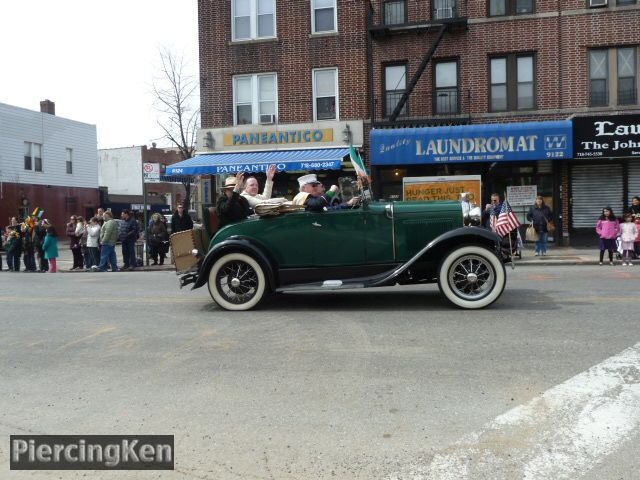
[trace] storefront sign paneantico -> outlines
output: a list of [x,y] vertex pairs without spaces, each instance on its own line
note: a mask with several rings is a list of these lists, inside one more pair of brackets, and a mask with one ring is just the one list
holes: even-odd
[[333,129],[312,129],[281,131],[249,132],[228,133],[224,135],[224,146],[254,146],[277,145],[300,144],[325,143],[333,141]]
[[616,116],[580,117],[573,118],[573,134],[576,158],[595,158],[640,156],[640,115],[620,115]]

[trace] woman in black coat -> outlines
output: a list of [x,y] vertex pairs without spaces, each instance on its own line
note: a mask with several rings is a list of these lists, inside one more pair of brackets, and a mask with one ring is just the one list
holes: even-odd
[[531,206],[527,215],[527,220],[533,223],[534,228],[538,235],[538,239],[535,243],[535,255],[546,255],[548,247],[548,222],[553,219],[553,214],[550,208],[546,205],[542,196],[537,196],[534,205]]
[[167,251],[165,247],[168,237],[167,231],[163,216],[157,213],[154,213],[148,229],[149,234],[148,237],[149,253],[154,265],[158,265],[158,259],[160,265],[163,265],[165,260]]

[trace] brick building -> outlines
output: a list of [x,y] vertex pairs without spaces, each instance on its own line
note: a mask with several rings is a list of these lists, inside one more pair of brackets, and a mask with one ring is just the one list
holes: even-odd
[[[482,204],[494,190],[502,193],[509,186],[534,186],[556,212],[560,228],[556,240],[574,243],[593,238],[593,226],[602,206],[611,205],[619,213],[634,195],[640,195],[640,144],[640,109],[637,96],[640,35],[640,6],[636,0],[571,0],[552,2],[529,0],[310,0],[305,2],[282,0],[199,0],[202,126],[199,138],[199,153],[246,151],[261,152],[309,145],[264,145],[259,142],[274,131],[322,128],[335,122],[332,147],[340,146],[346,123],[355,131],[372,171],[377,196],[384,198],[402,198],[402,178],[470,174],[482,176]],[[630,148],[602,148],[604,138],[614,137]],[[517,208],[522,216],[526,207]]]
[[199,158],[211,160],[210,167],[181,173],[211,173],[223,176],[241,169],[262,179],[261,173],[269,163],[276,163],[280,172],[275,179],[274,196],[291,195],[297,191],[296,172],[314,170],[326,182],[333,182],[352,165],[341,162],[348,152],[349,142],[358,147],[363,146],[363,120],[368,118],[367,67],[367,3],[362,1],[340,2],[338,9],[334,4],[276,1],[220,1],[199,0],[199,20],[202,129],[198,133],[198,154],[210,154]]

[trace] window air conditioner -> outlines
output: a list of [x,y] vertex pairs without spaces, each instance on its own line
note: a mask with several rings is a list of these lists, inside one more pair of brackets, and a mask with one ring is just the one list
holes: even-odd
[[438,8],[436,9],[435,10],[435,18],[436,20],[443,19],[453,18],[453,8]]
[[276,118],[275,114],[261,114],[260,117],[260,124],[272,124],[276,123]]
[[608,0],[589,0],[589,6],[592,7],[598,7],[607,6],[608,2]]

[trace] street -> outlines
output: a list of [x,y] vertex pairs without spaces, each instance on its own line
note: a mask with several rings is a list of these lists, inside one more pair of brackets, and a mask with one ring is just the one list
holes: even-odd
[[[174,272],[51,274],[0,273],[0,434],[0,470],[7,479],[152,479],[500,479],[539,478],[640,479],[637,450],[640,439],[640,347],[628,350],[639,342],[638,297],[639,267],[582,266],[507,268],[508,282],[502,298],[486,310],[468,312],[446,306],[435,285],[401,287],[320,294],[288,294],[269,298],[257,311],[231,313],[218,309],[205,289],[180,291]],[[8,436],[20,434],[167,434],[175,436],[175,472],[8,471]]]

